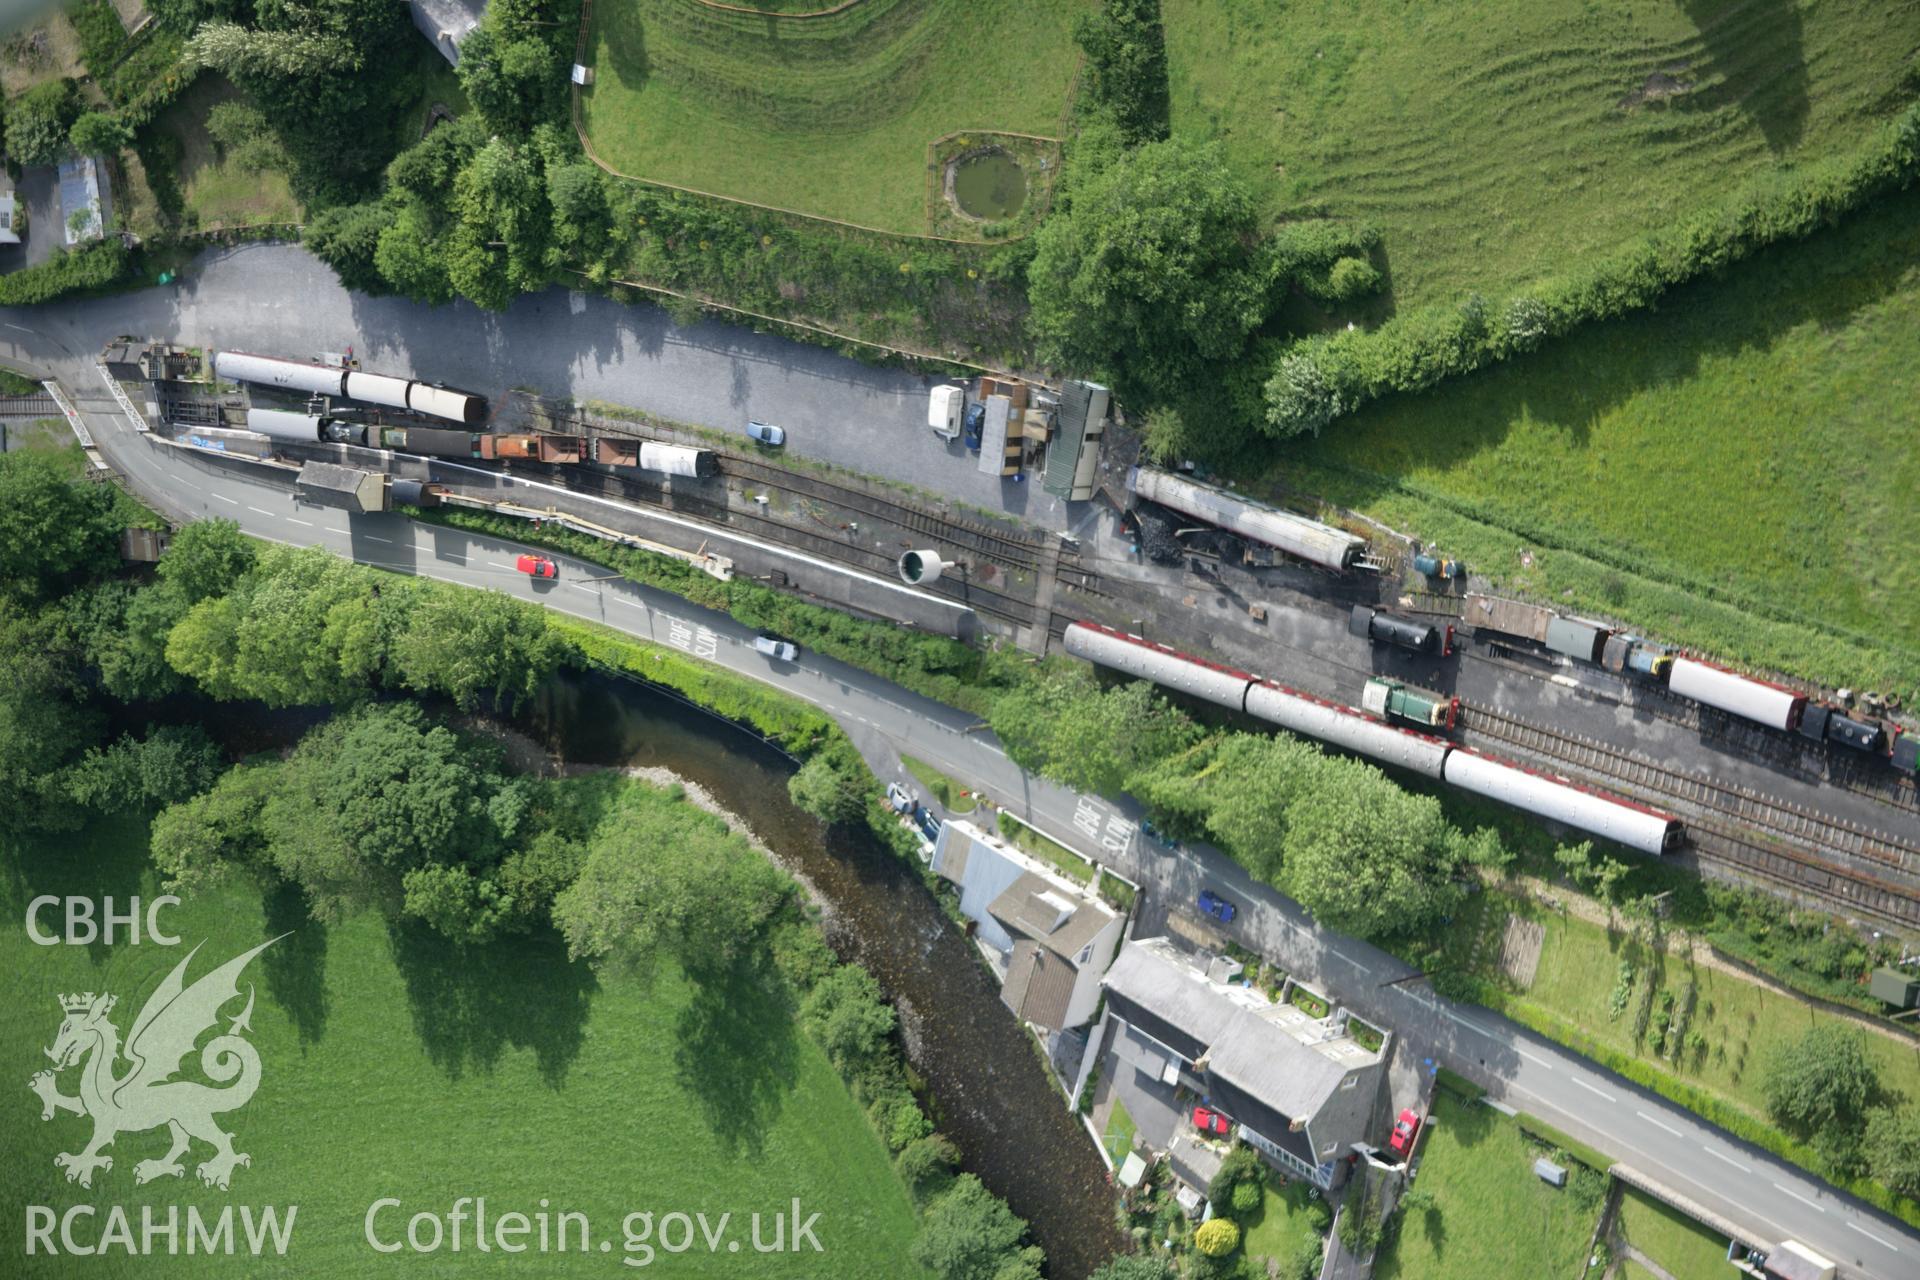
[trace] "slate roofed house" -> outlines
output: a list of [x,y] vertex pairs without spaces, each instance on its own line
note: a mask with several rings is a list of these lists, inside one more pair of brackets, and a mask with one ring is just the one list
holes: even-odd
[[459,46],[472,31],[478,27],[486,9],[486,0],[408,0],[414,24],[434,45],[450,64],[457,66],[459,61]]
[[1121,1056],[1141,1072],[1194,1087],[1235,1122],[1240,1135],[1284,1171],[1328,1190],[1335,1185],[1353,1145],[1369,1139],[1384,1076],[1383,1054],[1363,1048],[1348,1032],[1343,1010],[1320,1019],[1290,1004],[1275,1004],[1257,991],[1213,980],[1165,938],[1128,942],[1103,979],[1109,1014],[1126,1024],[1121,1033],[1130,1050]]
[[934,871],[960,888],[960,911],[977,924],[977,937],[996,953],[1003,980],[1000,997],[1019,1018],[1052,1033],[1089,1022],[1099,999],[1099,980],[1119,945],[1124,918],[1085,886],[1058,874],[1053,868],[963,820],[950,820],[942,825],[931,864]]

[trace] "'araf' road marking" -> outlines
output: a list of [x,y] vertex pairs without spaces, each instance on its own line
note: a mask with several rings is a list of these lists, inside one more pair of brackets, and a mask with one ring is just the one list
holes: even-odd
[[1824,1207],[1776,1182],[1772,1184],[1779,1191],[1824,1214]]
[[1618,1101],[1615,1097],[1592,1085],[1576,1077],[1573,1082],[1583,1088],[1601,1097],[1610,1103]]
[[1859,1233],[1866,1236],[1891,1251],[1898,1252],[1898,1246],[1872,1232],[1850,1221],[1844,1224]]
[[1637,1115],[1646,1122],[1669,1133],[1676,1137],[1685,1137],[1682,1133],[1665,1123],[1643,1111],[1636,1111]]
[[1722,1153],[1710,1147],[1704,1147],[1707,1153],[1745,1173],[1750,1174],[1754,1172],[1753,1168]]
[[1551,1062],[1523,1049],[1517,1049],[1518,1053],[1523,1057],[1539,1065],[1550,1069],[1553,1065]]

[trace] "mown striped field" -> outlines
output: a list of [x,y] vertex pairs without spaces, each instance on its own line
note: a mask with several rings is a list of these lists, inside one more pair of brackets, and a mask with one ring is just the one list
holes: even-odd
[[597,81],[582,96],[582,120],[602,160],[626,174],[911,234],[926,230],[926,145],[949,133],[998,129],[1055,136],[1061,127],[1079,54],[1070,34],[1075,17],[1093,8],[1093,0],[866,0],[826,17],[794,18],[718,10],[691,0],[610,0],[594,7],[591,55]]
[[1448,300],[1470,289],[1497,297],[1672,220],[1764,171],[1855,144],[1920,91],[1909,72],[1920,49],[1920,6],[1907,0],[1481,0],[1471,4],[1373,0],[1163,0],[1175,135],[1220,138],[1275,219],[1318,213],[1369,220],[1383,229],[1395,306]]

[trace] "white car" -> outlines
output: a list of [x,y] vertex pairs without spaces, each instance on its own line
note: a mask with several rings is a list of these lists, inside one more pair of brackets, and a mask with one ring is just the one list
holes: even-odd
[[752,645],[757,652],[779,661],[794,662],[797,658],[798,648],[790,642],[763,635],[755,638]]

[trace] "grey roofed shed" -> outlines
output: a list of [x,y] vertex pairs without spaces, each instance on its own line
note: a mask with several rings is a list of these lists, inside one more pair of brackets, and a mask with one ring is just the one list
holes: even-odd
[[1046,492],[1070,500],[1084,500],[1092,496],[1095,465],[1109,403],[1109,392],[1106,387],[1087,382],[1069,382],[1060,393],[1055,429],[1049,442],[1043,484]]
[[385,474],[359,470],[330,463],[312,462],[303,466],[295,482],[296,494],[300,499],[314,504],[360,514],[387,510]]

